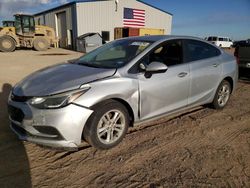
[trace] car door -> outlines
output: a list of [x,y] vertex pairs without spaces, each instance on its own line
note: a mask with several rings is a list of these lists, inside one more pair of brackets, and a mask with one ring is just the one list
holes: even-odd
[[188,102],[188,97],[190,81],[189,66],[183,63],[183,55],[182,40],[172,40],[174,41],[169,41],[157,47],[142,60],[142,63],[146,66],[152,62],[162,62],[168,66],[168,70],[163,73],[152,74],[149,78],[145,72],[138,74],[139,86],[139,92],[140,98],[139,102],[140,110],[140,119],[143,120],[147,119],[170,112],[174,111],[180,108],[187,106]]
[[209,102],[213,97],[214,92],[217,90],[218,85],[220,81],[220,77],[222,69],[221,61],[220,56],[221,53],[219,49],[207,43],[201,41],[195,40],[184,40],[185,45],[185,53],[186,61],[190,68],[190,87],[188,103],[189,105],[202,104]]

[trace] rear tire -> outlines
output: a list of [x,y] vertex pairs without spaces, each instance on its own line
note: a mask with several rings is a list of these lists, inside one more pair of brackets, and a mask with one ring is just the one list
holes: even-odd
[[231,90],[232,90],[231,86],[229,82],[225,80],[223,80],[219,86],[216,92],[214,99],[212,103],[213,108],[218,109],[223,109],[227,104],[229,100],[231,94]]
[[15,50],[16,46],[14,39],[13,39],[9,36],[4,36],[0,37],[0,51],[5,52],[13,52]]
[[98,149],[109,149],[119,144],[124,137],[128,129],[129,123],[129,117],[128,112],[125,106],[124,106],[120,103],[113,100],[109,100],[94,107],[94,111],[90,118],[87,122],[84,128],[83,135],[84,138],[89,144]]
[[34,49],[37,51],[44,51],[48,49],[49,48],[49,44],[47,40],[43,37],[38,37],[34,39]]

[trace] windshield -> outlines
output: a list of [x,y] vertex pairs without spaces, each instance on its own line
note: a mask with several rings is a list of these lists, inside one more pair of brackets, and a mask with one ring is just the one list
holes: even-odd
[[119,68],[125,65],[143,51],[149,46],[150,46],[151,42],[145,41],[141,41],[130,39],[123,39],[125,40],[120,40],[111,42],[85,55],[75,62],[78,64],[94,67],[103,68]]
[[15,16],[15,25],[16,33],[18,34],[22,34],[21,22],[21,18],[17,16]]

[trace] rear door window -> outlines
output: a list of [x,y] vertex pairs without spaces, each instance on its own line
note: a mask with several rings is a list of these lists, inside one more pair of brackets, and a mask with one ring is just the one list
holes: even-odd
[[186,62],[190,62],[205,59],[215,57],[220,55],[221,54],[220,50],[219,50],[213,46],[204,42],[195,40],[185,40],[185,60]]

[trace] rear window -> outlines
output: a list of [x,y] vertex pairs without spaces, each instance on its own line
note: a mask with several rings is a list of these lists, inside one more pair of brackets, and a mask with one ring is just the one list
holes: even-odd
[[219,50],[213,46],[204,42],[200,41],[192,40],[187,40],[186,43],[186,61],[188,62],[200,60],[214,57],[218,56],[221,54],[220,50]]

